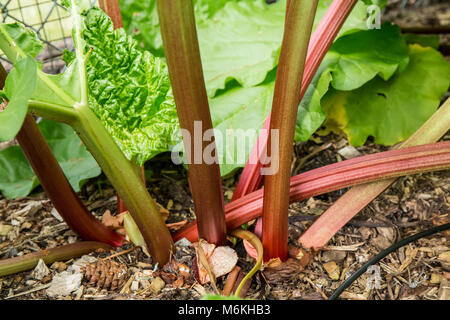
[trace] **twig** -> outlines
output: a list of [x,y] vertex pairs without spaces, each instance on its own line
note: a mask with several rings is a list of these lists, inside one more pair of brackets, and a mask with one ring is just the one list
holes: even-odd
[[202,246],[201,246],[203,242],[206,243],[208,242],[204,239],[200,239],[198,245],[198,251],[197,251],[200,263],[206,270],[209,276],[211,283],[211,284],[218,295],[220,295],[221,294],[219,290],[216,285],[216,280],[215,275],[211,268],[211,267],[208,262],[206,255],[203,250]]
[[36,287],[30,290],[13,295],[6,297],[5,300],[25,295],[31,293],[41,290],[49,288],[51,284],[47,284],[45,285],[41,285],[43,286]]
[[136,274],[133,274],[128,280],[123,287],[120,292],[120,294],[125,294],[128,290],[134,280],[136,276]]
[[108,260],[125,254],[129,253],[133,251],[138,247],[134,246],[132,248],[125,250],[109,256],[99,260],[103,261]]
[[321,295],[325,300],[328,300],[328,296],[315,284],[314,283],[314,282],[307,277],[303,278]]
[[241,268],[240,267],[236,265],[232,271],[228,274],[226,282],[223,290],[222,291],[222,295],[224,296],[228,296],[230,295],[235,284],[238,276],[241,270]]

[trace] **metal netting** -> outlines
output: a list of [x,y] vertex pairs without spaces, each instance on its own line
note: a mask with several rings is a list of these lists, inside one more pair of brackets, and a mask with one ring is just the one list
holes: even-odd
[[[73,43],[71,37],[72,24],[70,15],[66,8],[62,7],[59,0],[0,0],[1,17],[0,22],[7,23],[19,22],[35,31],[39,38],[44,44],[45,49],[37,58],[44,63],[43,71],[50,73],[59,73],[64,65],[61,59],[63,49],[73,49]],[[3,63],[6,69],[11,69],[11,65],[4,55],[0,55],[0,59]]]

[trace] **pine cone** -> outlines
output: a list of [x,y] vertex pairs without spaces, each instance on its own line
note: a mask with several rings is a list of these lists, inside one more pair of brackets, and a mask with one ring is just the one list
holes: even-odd
[[86,278],[90,286],[95,286],[101,289],[107,289],[112,291],[124,285],[129,276],[130,273],[127,267],[124,265],[111,260],[100,260],[95,263],[87,264],[83,271]]

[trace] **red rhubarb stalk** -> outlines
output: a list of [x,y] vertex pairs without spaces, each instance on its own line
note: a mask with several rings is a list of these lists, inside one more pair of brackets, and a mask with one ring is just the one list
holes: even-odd
[[[113,246],[120,246],[123,242],[123,237],[105,226],[90,213],[75,193],[54,156],[48,144],[35,121],[31,115],[27,115],[21,128],[16,138],[21,148],[39,180],[44,190],[56,209],[64,220],[72,230],[85,240],[98,241],[107,243]],[[0,63],[0,73],[6,76],[6,72]],[[2,88],[4,83],[4,78],[0,77],[0,83]]]
[[107,243],[113,246],[120,246],[123,242],[123,237],[105,226],[89,212],[74,191],[63,172],[35,121],[32,116],[27,115],[23,124],[16,138],[28,161],[32,167],[44,190],[56,209],[64,220],[72,230],[85,240],[98,241]]
[[[329,165],[303,173],[291,178],[289,202],[293,203],[326,193],[359,184],[377,181],[383,179],[430,171],[442,170],[450,168],[450,142],[442,142],[432,144],[406,148],[406,149],[393,150],[359,157]],[[263,188],[225,205],[226,213],[227,229],[232,230],[251,220],[258,218],[262,214],[263,198]],[[198,237],[194,221],[186,227],[173,235],[175,242],[185,237],[191,241],[196,241]]]
[[[270,131],[267,144],[268,154],[271,160],[266,169],[271,168],[271,172],[264,177],[263,234],[264,257],[265,261],[275,258],[279,258],[283,261],[287,259],[288,247],[288,221],[289,187],[294,136],[301,85],[307,51],[318,0],[297,0],[291,2],[287,14],[277,73],[271,114]],[[278,154],[276,149],[272,149],[272,139],[278,138]],[[279,131],[278,137],[273,135],[273,131]]]
[[[189,134],[183,136],[185,151],[188,163],[188,179],[194,203],[200,236],[208,242],[220,245],[226,243],[226,229],[223,197],[220,173],[214,139],[211,135],[210,142],[203,138],[206,131],[212,132],[212,123],[209,108],[200,56],[194,13],[192,0],[158,0],[157,5],[162,37],[173,91],[181,128],[185,129]],[[208,155],[215,159],[211,164],[205,162],[203,155],[207,150],[214,150],[214,154]]]
[[98,4],[99,4],[100,8],[110,17],[112,22],[113,22],[114,28],[122,28],[123,26],[121,13],[120,9],[119,2],[118,0],[99,0]]
[[[300,244],[306,248],[312,248],[316,249],[325,245],[334,235],[340,229],[360,211],[379,195],[382,192],[388,188],[396,179],[385,180],[366,184],[354,187],[341,197],[313,223],[299,239]],[[450,99],[448,99],[421,128],[402,144],[399,148],[404,148],[438,141],[447,132],[450,127]]]
[[[303,97],[326,53],[332,44],[342,26],[358,0],[334,0],[321,20],[311,37],[303,75],[301,91],[299,97],[299,104]],[[234,192],[232,200],[235,200],[243,196],[260,188],[263,181],[261,174],[262,163],[265,163],[267,139],[267,135],[260,135],[255,145],[250,154],[249,159],[242,173],[239,181]],[[270,118],[270,114],[263,127],[263,132],[269,130]]]

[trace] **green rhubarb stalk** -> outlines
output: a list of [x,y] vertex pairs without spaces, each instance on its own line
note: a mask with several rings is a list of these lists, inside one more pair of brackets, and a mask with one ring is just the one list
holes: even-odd
[[0,260],[0,277],[33,269],[41,258],[47,265],[57,261],[64,261],[79,257],[99,249],[110,250],[112,247],[102,242],[86,241],[81,242],[65,245],[32,253],[17,257]]
[[[351,189],[341,197],[313,223],[299,239],[299,243],[304,247],[317,249],[325,245],[334,235],[340,229],[359,212],[392,184],[397,180],[394,178],[356,186]],[[437,141],[450,129],[450,97],[413,135],[399,146],[401,148],[416,146]]]
[[40,101],[33,100],[29,100],[28,109],[30,113],[49,119],[59,122],[65,123],[71,126],[78,118],[76,112],[71,108],[66,107],[59,105],[54,104]]
[[[212,131],[212,124],[201,61],[192,0],[157,0],[157,6],[162,36],[167,63],[178,115],[181,128],[185,129],[190,133],[190,137],[182,136],[188,160],[188,179],[194,203],[200,237],[211,243],[222,245],[226,243],[226,229],[222,188],[219,165],[217,159],[217,152],[213,136],[210,141],[203,141],[205,131]],[[203,154],[206,149],[215,150],[213,163],[206,163]],[[196,137],[195,122],[201,125],[200,136]]]
[[73,126],[86,146],[98,163],[125,204],[139,228],[153,258],[162,265],[169,261],[173,247],[171,235],[162,218],[154,200],[150,196],[140,176],[132,162],[127,159],[100,121],[90,109],[87,105],[79,105],[75,108],[80,119]]
[[[269,140],[267,144],[268,154],[272,159],[269,165],[273,168],[278,168],[278,172],[265,175],[264,180],[263,234],[264,256],[265,261],[275,258],[287,259],[288,253],[288,216],[290,176],[296,118],[298,110],[298,98],[300,94],[306,56],[318,0],[299,0],[290,2],[286,22],[277,72],[271,116]],[[277,129],[279,133],[279,151],[272,150],[272,133]]]
[[[125,203],[130,213],[140,229],[154,260],[163,265],[169,261],[173,247],[173,242],[169,231],[163,221],[155,202],[150,196],[135,167],[125,156],[101,122],[88,106],[88,88],[86,72],[86,64],[88,56],[83,52],[82,25],[82,19],[78,8],[72,0],[72,16],[74,23],[74,41],[76,45],[75,55],[76,53],[78,79],[80,83],[80,101],[76,101],[56,84],[48,75],[39,70],[37,71],[38,79],[50,89],[60,100],[64,102],[64,106],[49,104],[31,104],[31,110],[38,115],[53,113],[56,118],[60,114],[64,114],[69,108],[71,116],[76,115],[76,119],[70,119],[70,123],[93,156],[99,164],[111,183]],[[13,40],[2,25],[0,25],[0,48],[14,64],[19,58],[25,58],[26,54]]]
[[[120,246],[123,242],[123,237],[108,228],[104,225],[91,214],[75,193],[50,148],[34,119],[31,115],[26,115],[24,122],[16,137],[21,148],[39,180],[47,195],[70,228],[82,238],[85,240],[98,241],[107,243],[113,246]],[[6,71],[0,63],[0,88],[3,88],[6,76]]]

